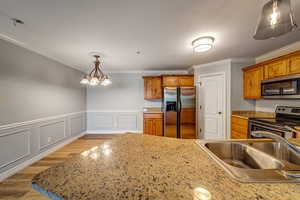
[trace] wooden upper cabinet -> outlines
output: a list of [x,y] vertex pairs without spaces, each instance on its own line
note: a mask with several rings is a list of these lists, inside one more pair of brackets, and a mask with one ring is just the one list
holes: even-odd
[[163,83],[163,87],[193,87],[194,83],[194,76],[192,75],[163,75],[162,77]]
[[153,76],[149,77],[143,77],[144,79],[144,99],[147,100],[162,99],[162,81],[161,76]]
[[163,82],[162,80],[163,83],[163,87],[178,87],[179,85],[179,80],[178,76],[170,75],[164,75],[162,78]]
[[263,80],[264,74],[264,70],[263,66],[258,65],[247,69],[244,69],[244,98],[247,99],[260,99],[261,97],[261,81]]
[[280,60],[269,63],[265,65],[265,71],[264,78],[267,79],[273,78],[281,76],[287,75],[287,59],[280,59]]
[[190,76],[180,76],[179,79],[179,86],[186,87],[193,87],[194,85],[194,76],[192,75],[188,75]]
[[298,55],[294,55],[292,56],[288,59],[287,68],[287,73],[290,74],[295,74],[300,73],[300,52]]

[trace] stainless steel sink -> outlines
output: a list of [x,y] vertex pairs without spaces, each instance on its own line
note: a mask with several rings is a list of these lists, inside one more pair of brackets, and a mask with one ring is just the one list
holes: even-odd
[[300,182],[300,158],[291,150],[283,144],[271,141],[261,140],[236,140],[212,141],[198,140],[197,144],[211,156],[231,177],[240,182],[244,182],[248,183],[255,182],[265,182],[269,183],[274,182]]

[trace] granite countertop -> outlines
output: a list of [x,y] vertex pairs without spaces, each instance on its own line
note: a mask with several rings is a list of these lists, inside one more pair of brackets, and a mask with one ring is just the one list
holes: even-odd
[[44,171],[34,177],[32,182],[35,189],[47,195],[53,199],[79,200],[88,199],[92,200],[105,199],[110,200],[114,199],[165,200],[187,199],[196,200],[290,200],[300,200],[300,184],[291,183],[287,184],[242,184],[232,180],[223,169],[218,166],[202,149],[198,147],[194,140],[184,140],[145,135],[131,134],[126,134],[115,138],[89,150],[71,158],[65,162]]
[[246,119],[253,118],[273,118],[275,117],[275,113],[269,112],[253,111],[232,111],[232,116],[234,116]]
[[163,111],[161,107],[155,107],[151,108],[144,108],[144,111],[142,112],[147,113],[163,113]]

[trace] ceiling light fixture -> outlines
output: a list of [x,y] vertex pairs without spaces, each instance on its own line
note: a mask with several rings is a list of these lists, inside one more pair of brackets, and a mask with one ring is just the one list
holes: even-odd
[[94,62],[94,66],[95,65],[93,69],[90,73],[91,74],[86,75],[81,79],[80,83],[86,85],[95,86],[99,85],[99,84],[103,86],[107,86],[111,84],[112,82],[108,75],[104,74],[104,73],[101,68],[100,56],[98,55],[93,55],[94,58],[95,56],[96,61]]
[[294,19],[291,7],[291,1],[289,0],[272,0],[268,2],[263,6],[263,8],[262,13],[260,17],[259,22],[256,28],[255,34],[254,34],[253,38],[257,40],[263,40],[271,38],[274,38],[283,35],[296,29],[297,27],[296,23]]
[[192,46],[194,50],[194,52],[199,53],[204,52],[210,50],[213,46],[215,39],[213,37],[209,36],[204,36],[206,37],[201,37],[196,39],[192,42]]

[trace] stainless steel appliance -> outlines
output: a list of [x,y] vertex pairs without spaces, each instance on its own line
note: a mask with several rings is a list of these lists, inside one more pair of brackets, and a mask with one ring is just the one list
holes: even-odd
[[165,87],[164,90],[164,99],[163,103],[164,113],[164,136],[171,137],[179,138],[190,139],[196,138],[196,119],[195,92],[195,87],[184,87],[180,88],[172,87]]
[[277,78],[262,81],[262,94],[263,98],[268,99],[300,99],[300,76],[298,73],[297,75],[293,75]]
[[275,112],[277,117],[273,118],[254,118],[249,120],[249,135],[247,136],[252,137],[250,133],[253,131],[267,131],[281,136],[285,138],[290,138],[294,136],[295,132],[296,132],[295,127],[300,126],[300,107],[278,106],[277,107]]

